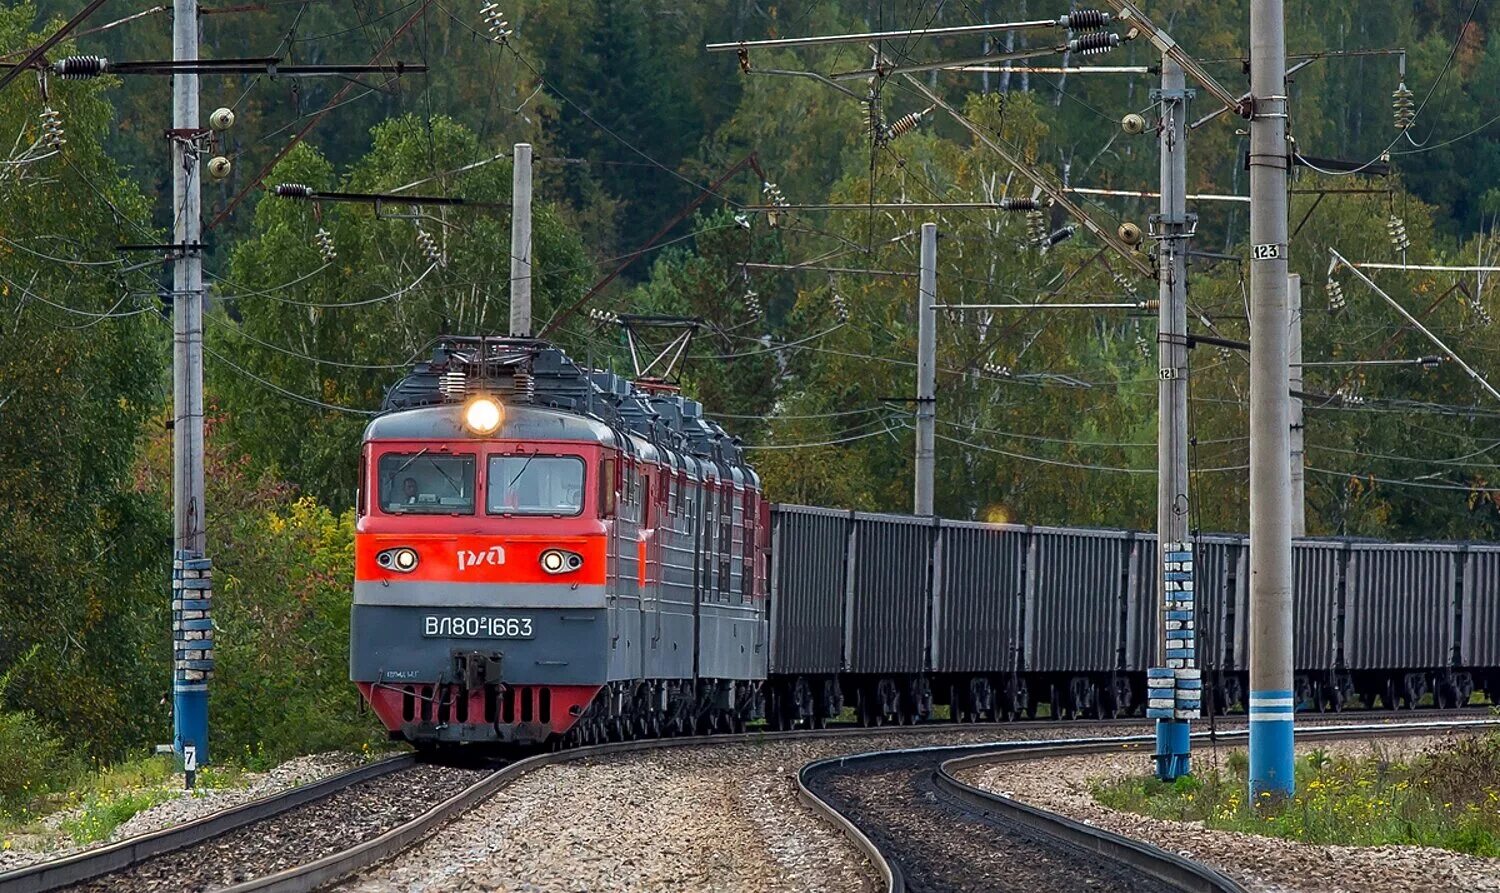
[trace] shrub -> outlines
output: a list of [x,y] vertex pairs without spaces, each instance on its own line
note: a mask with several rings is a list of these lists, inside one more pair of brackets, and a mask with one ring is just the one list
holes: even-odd
[[122,824],[138,813],[169,799],[173,795],[162,789],[108,791],[89,797],[81,810],[72,817],[63,821],[59,827],[77,843],[84,844],[106,839]]
[[0,812],[14,818],[25,816],[40,798],[64,789],[82,774],[82,761],[68,749],[64,742],[29,712],[0,712]]
[[1129,776],[1095,786],[1095,797],[1107,806],[1168,819],[1203,822],[1207,827],[1266,834],[1312,843],[1355,845],[1409,844],[1438,847],[1484,857],[1500,856],[1500,733],[1466,738],[1407,761],[1393,760],[1378,745],[1371,756],[1355,758],[1315,749],[1296,762],[1296,794],[1285,803],[1258,808],[1248,802],[1247,762],[1232,753],[1223,771],[1212,767],[1170,785],[1149,777]]

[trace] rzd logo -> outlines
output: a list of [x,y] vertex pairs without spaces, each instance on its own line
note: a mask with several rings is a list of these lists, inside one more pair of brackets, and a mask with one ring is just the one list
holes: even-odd
[[463,571],[470,567],[483,565],[498,566],[505,565],[505,553],[503,547],[497,545],[479,552],[464,550],[457,550],[457,565],[459,571]]

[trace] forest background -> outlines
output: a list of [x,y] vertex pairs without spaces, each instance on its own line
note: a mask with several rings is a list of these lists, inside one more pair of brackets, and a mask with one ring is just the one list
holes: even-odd
[[[512,35],[497,43],[477,1],[269,0],[246,11],[204,9],[203,54],[362,63],[412,15],[389,58],[430,65],[428,73],[361,81],[266,180],[356,191],[416,191],[509,203],[513,142],[536,146],[536,314],[548,321],[749,152],[789,202],[977,202],[1032,194],[1018,174],[939,112],[896,141],[872,141],[865,105],[812,79],[769,75],[771,69],[845,70],[870,64],[864,48],[755,53],[747,76],[732,54],[705,54],[707,41],[1057,17],[1068,2],[969,0],[707,0],[519,0],[503,7]],[[0,810],[24,811],[81,764],[116,761],[169,737],[170,295],[165,269],[116,245],[165,242],[171,219],[167,79],[131,76],[40,84],[28,74],[0,93],[0,131],[13,145],[0,170]],[[215,751],[251,765],[370,739],[345,672],[355,461],[361,428],[389,386],[439,332],[501,332],[508,312],[509,215],[472,210],[377,218],[370,207],[282,202],[257,189],[208,235],[209,549],[218,571]],[[942,302],[1139,301],[1156,292],[1082,234],[1043,252],[1030,242],[1025,215],[975,211],[784,213],[776,220],[739,210],[768,196],[759,177],[736,175],[591,302],[599,310],[692,315],[712,323],[685,365],[684,388],[749,446],[773,499],[896,512],[910,509],[911,403],[914,388],[916,228],[939,223],[938,291]],[[1500,192],[1500,58],[1485,3],[1289,3],[1289,48],[1296,53],[1405,48],[1405,81],[1421,110],[1406,134],[1393,127],[1391,99],[1402,78],[1395,55],[1326,57],[1297,72],[1291,91],[1296,149],[1310,157],[1369,161],[1389,152],[1391,174],[1332,176],[1299,166],[1294,179],[1292,267],[1303,276],[1305,358],[1312,361],[1414,358],[1437,352],[1347,272],[1326,289],[1330,247],[1358,260],[1400,260],[1387,224],[1403,221],[1411,263],[1492,262]],[[1155,314],[997,311],[940,317],[937,508],[945,517],[1149,529],[1155,515]],[[1413,539],[1494,539],[1500,531],[1500,409],[1452,363],[1439,366],[1320,366],[1306,369],[1309,533]],[[922,75],[931,86],[1049,175],[1074,186],[1151,191],[1158,177],[1155,137],[1123,134],[1121,116],[1151,110],[1155,76],[995,72]],[[1242,354],[1200,347],[1192,355],[1192,526],[1209,532],[1245,529],[1248,367]],[[345,81],[204,77],[202,108],[233,107],[239,120],[223,139],[234,173],[205,191],[205,216],[213,220]],[[1195,328],[1246,338],[1246,205],[1201,201],[1190,288]],[[1378,281],[1429,325],[1483,372],[1496,360],[1495,289],[1480,275],[1381,273]],[[1247,2],[1156,1],[1146,9],[1228,85],[1243,86]],[[170,58],[170,12],[114,0],[89,22],[132,21],[69,41],[62,50],[129,60]],[[1190,132],[1190,192],[1245,194],[1242,123],[1223,115]],[[0,54],[12,61],[75,11],[74,3],[48,0],[0,9]],[[1052,34],[887,41],[891,58],[919,61],[1046,45]],[[618,332],[583,313],[564,318],[556,338],[578,356],[624,367]],[[1086,197],[1082,203],[1102,225],[1147,224],[1155,200]],[[927,105],[896,77],[873,94],[887,123]],[[1144,39],[1095,61],[1047,57],[1041,63],[1156,65]],[[58,111],[67,142],[54,154],[41,141],[43,107]],[[1213,110],[1200,90],[1193,119]]]

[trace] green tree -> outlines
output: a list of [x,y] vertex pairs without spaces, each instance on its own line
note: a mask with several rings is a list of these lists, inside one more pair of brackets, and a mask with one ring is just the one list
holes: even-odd
[[[290,201],[264,200],[257,206],[255,234],[237,245],[227,278],[207,314],[210,385],[226,412],[225,434],[266,468],[338,511],[351,505],[355,484],[354,450],[367,415],[378,409],[384,392],[443,333],[495,333],[508,329],[510,165],[502,160],[456,175],[433,174],[439,159],[490,157],[470,130],[443,117],[427,122],[410,115],[376,127],[373,151],[341,178],[311,147],[298,147],[277,170],[276,180],[368,193],[386,191],[420,180],[431,180],[412,190],[499,204],[499,208],[432,208],[340,205],[321,209]],[[576,236],[544,203],[534,214],[534,312],[539,325],[580,292],[593,271]],[[325,228],[337,256],[325,261],[316,237]]]
[[[0,351],[0,529],[5,530],[5,548],[0,550],[0,672],[13,667],[12,682],[0,699],[60,730],[89,730],[76,743],[96,756],[111,756],[159,731],[164,710],[158,703],[169,686],[166,607],[166,516],[134,492],[132,474],[138,432],[162,400],[162,362],[170,334],[157,315],[152,279],[146,272],[129,273],[114,246],[125,241],[155,241],[141,193],[102,150],[113,112],[104,97],[111,83],[52,83],[45,103],[33,77],[22,77],[0,96],[0,127],[11,155],[0,159]],[[29,5],[0,10],[0,51],[30,47],[42,38]],[[45,107],[57,112],[67,139],[60,149],[46,143],[40,116]]]

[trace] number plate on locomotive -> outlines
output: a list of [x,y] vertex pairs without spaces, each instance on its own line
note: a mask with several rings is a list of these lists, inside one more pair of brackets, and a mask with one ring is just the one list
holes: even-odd
[[426,615],[423,621],[423,637],[523,639],[533,637],[533,620],[528,617],[509,617],[494,615],[470,617],[444,616]]

